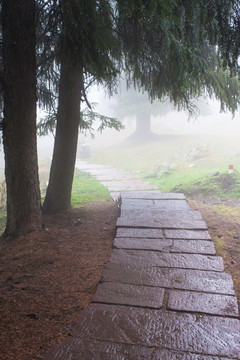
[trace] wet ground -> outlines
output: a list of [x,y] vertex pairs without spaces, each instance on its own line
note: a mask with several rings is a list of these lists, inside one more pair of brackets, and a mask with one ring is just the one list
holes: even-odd
[[[71,360],[82,359],[110,359],[195,360],[240,359],[240,324],[237,303],[231,276],[225,273],[222,258],[216,255],[213,243],[207,229],[206,223],[202,220],[200,212],[192,209],[185,200],[183,194],[161,194],[158,190],[154,191],[148,183],[135,179],[126,179],[127,173],[118,179],[117,170],[106,167],[83,165],[93,176],[102,176],[101,182],[107,182],[109,189],[121,192],[121,213],[117,223],[117,231],[113,250],[109,261],[105,266],[100,283],[91,304],[81,312],[77,323],[71,332],[71,336],[65,344],[53,346],[45,359]],[[110,179],[111,170],[115,175],[112,185]],[[136,192],[123,192],[135,186]],[[104,179],[103,173],[108,174],[108,180]]]

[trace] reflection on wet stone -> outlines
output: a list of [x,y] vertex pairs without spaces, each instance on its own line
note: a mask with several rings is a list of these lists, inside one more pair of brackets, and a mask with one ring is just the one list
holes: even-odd
[[216,315],[223,315],[237,317],[239,316],[237,301],[237,298],[234,296],[201,293],[195,292],[183,291],[175,290],[171,290],[169,294],[168,307],[170,309],[175,310],[206,313]]
[[133,192],[125,192],[121,193],[121,198],[124,199],[154,199],[158,200],[169,199],[185,199],[185,198],[184,194],[180,193],[162,193],[159,191],[150,192],[152,191],[147,191],[141,192],[135,191]]
[[108,263],[105,268],[102,275],[102,281],[118,282],[131,284],[155,286],[176,289],[183,289],[197,291],[234,295],[234,292],[232,278],[229,274],[207,271],[167,268],[162,268],[152,267],[141,269],[137,269],[133,268],[129,265]]
[[160,309],[162,307],[164,295],[164,289],[158,288],[152,288],[145,286],[127,285],[129,284],[111,283],[107,282],[99,285],[96,293],[93,299],[93,302],[98,302],[112,304],[122,304],[135,306],[139,306],[151,308],[156,308]]
[[140,209],[142,208],[150,210],[156,209],[163,210],[163,209],[172,211],[175,210],[186,210],[186,209],[190,210],[190,207],[185,200],[171,200],[141,199],[123,199],[121,205],[121,211],[124,212],[125,210],[134,209]]
[[122,227],[118,227],[116,237],[126,237],[131,238],[129,237],[140,238],[161,238],[163,237],[163,233],[161,229],[153,229],[149,228],[145,229],[141,228],[129,228],[131,227],[126,228]]
[[119,343],[161,347],[161,346],[175,350],[190,351],[202,354],[225,356],[239,357],[240,351],[240,325],[237,319],[212,316],[211,317],[202,315],[197,316],[190,314],[130,307],[99,304],[91,304],[87,309],[82,312],[78,321],[72,333],[73,336],[79,336],[83,338],[93,338],[97,340],[115,342]]
[[152,214],[140,216],[137,212],[135,217],[131,215],[125,216],[118,218],[117,222],[117,226],[124,227],[138,227],[166,229],[194,229],[198,230],[203,229],[201,230],[207,229],[206,224],[204,221],[194,219],[195,213],[191,216],[182,215],[181,217],[175,217],[170,212],[168,215],[160,217],[159,215],[155,216]]
[[221,257],[213,256],[209,255],[191,254],[165,253],[162,253],[154,251],[134,250],[124,250],[120,249],[118,250],[113,250],[109,261],[112,263],[126,264],[133,268],[138,269],[154,266],[176,268],[180,268],[197,269],[204,270],[223,271],[223,262]]
[[167,222],[178,221],[181,219],[181,221],[187,222],[192,221],[202,221],[201,213],[199,211],[187,210],[186,211],[180,210],[178,212],[171,210],[166,209],[166,210],[154,208],[146,210],[145,208],[135,209],[130,209],[121,210],[121,216],[119,220],[128,220],[125,218],[127,218],[133,222],[134,221],[138,224],[138,221],[144,219],[145,223],[147,221],[163,221]]
[[151,360],[231,360],[231,359],[224,357],[218,358],[220,357],[210,356],[206,355],[206,356],[198,354],[195,354],[187,352],[188,353],[182,352],[178,352],[171,350],[163,349],[159,349],[157,348],[154,352],[154,354]]
[[119,249],[135,249],[150,250],[154,250],[166,252],[166,251],[170,252],[172,244],[172,240],[160,239],[156,239],[136,238],[116,238],[114,241],[114,247],[118,248]]
[[[236,297],[233,287],[232,277],[224,272],[222,257],[217,256],[214,246],[200,213],[191,209],[182,194],[163,194],[159,191],[122,192],[121,216],[117,223],[117,231],[113,250],[108,263],[104,267],[100,283],[89,307],[82,311],[75,327],[71,332],[72,337],[64,345],[55,345],[44,360],[141,360],[240,360],[240,324]],[[118,192],[122,186],[129,190],[133,187],[143,190],[149,183],[128,179],[128,174],[109,167],[101,167],[85,164],[81,165],[101,180],[112,179],[105,182],[106,186]],[[116,192],[112,196],[117,199],[120,193]]]
[[58,345],[54,346],[44,360],[134,360],[139,359],[148,360],[152,358],[155,349],[153,348],[135,345],[121,344],[102,341],[98,341],[93,339],[82,339],[78,337],[74,338],[70,337],[64,345]]

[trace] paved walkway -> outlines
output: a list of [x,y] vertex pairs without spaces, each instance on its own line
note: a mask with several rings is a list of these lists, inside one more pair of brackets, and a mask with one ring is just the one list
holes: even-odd
[[222,257],[216,256],[213,243],[199,212],[191,209],[182,194],[162,194],[158,191],[121,192],[121,215],[117,222],[117,231],[111,256],[103,271],[102,278],[92,303],[81,312],[77,323],[66,343],[52,348],[46,359],[69,360],[106,360],[114,359],[133,360],[139,359],[162,360],[215,360],[240,359],[240,325],[238,309],[231,276],[224,272]]
[[158,189],[156,185],[153,185],[146,181],[139,179],[138,177],[123,170],[114,168],[110,166],[91,164],[78,160],[76,162],[76,166],[79,170],[88,172],[98,180],[104,185],[105,185],[112,196],[113,200],[117,200],[120,196],[120,192],[125,191],[137,191],[156,190]]

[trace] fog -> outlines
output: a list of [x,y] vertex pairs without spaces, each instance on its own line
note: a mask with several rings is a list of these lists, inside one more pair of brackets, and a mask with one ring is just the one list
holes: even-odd
[[[220,102],[209,98],[200,100],[197,104],[200,108],[198,116],[189,119],[187,111],[178,111],[173,109],[164,114],[155,114],[151,118],[151,128],[154,133],[161,134],[196,135],[212,137],[213,141],[216,137],[220,138],[222,135],[222,142],[227,137],[231,137],[236,144],[236,151],[240,151],[240,112],[238,111],[234,116],[229,112],[220,112]],[[100,134],[96,132],[94,140],[89,136],[85,137],[80,134],[80,143],[90,143],[93,148],[102,147],[100,146],[109,147],[119,145],[124,145],[124,141],[129,135],[135,131],[136,123],[136,116],[133,115],[129,116],[119,117],[126,128],[122,131],[118,132],[114,130],[107,130]],[[119,115],[114,111],[114,107],[120,95],[116,95],[111,98],[100,88],[95,87],[89,94],[89,98],[90,102],[96,102],[98,105],[95,110],[100,113],[107,116],[117,117]],[[149,101],[148,110],[151,105]],[[140,94],[140,104],[142,98]]]
[[[199,104],[202,110],[197,118],[188,119],[188,113],[184,111],[179,112],[173,109],[162,114],[155,112],[151,119],[151,128],[153,133],[163,135],[159,139],[160,142],[166,136],[166,142],[170,133],[179,137],[189,136],[194,139],[200,137],[202,145],[206,137],[212,143],[217,142],[216,152],[219,147],[225,147],[225,141],[229,145],[229,138],[231,143],[231,149],[228,150],[232,153],[240,153],[240,115],[239,110],[233,119],[231,112],[220,113],[220,102],[208,99],[201,99]],[[136,125],[136,117],[133,110],[128,117],[126,111],[122,111],[125,115],[118,118],[123,122],[125,129],[120,131],[106,129],[101,135],[96,130],[99,124],[96,122],[93,139],[88,133],[86,137],[83,133],[79,135],[79,142],[78,157],[81,156],[81,150],[85,145],[91,149],[91,154],[97,153],[102,149],[109,149],[110,152],[113,147],[124,147],[132,145],[126,142],[130,134],[134,133]],[[120,115],[114,110],[122,95],[115,94],[113,97],[109,98],[103,88],[94,86],[88,94],[89,102],[98,104],[94,110],[103,115],[113,117]],[[46,160],[51,161],[54,139],[53,134],[43,137],[38,137],[38,154],[40,162]],[[4,160],[3,151],[1,147],[1,158],[0,165],[1,177],[3,176]],[[142,95],[139,96],[139,107],[142,107]],[[147,106],[147,111],[152,112],[150,102]],[[41,111],[38,111],[38,119],[44,115]],[[130,94],[127,98],[128,105],[131,104]],[[143,138],[138,145],[146,143]],[[124,108],[123,102],[125,101],[121,100],[121,106]],[[138,104],[135,104],[135,108],[138,108]],[[174,138],[169,141],[174,141]],[[239,164],[239,159],[236,160]]]

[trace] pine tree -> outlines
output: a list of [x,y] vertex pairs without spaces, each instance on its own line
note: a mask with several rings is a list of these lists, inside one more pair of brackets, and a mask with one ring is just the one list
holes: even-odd
[[109,2],[104,0],[100,1],[90,0],[87,2],[83,0],[62,0],[60,3],[62,18],[61,19],[61,31],[59,51],[57,58],[61,68],[60,75],[60,81],[55,142],[49,182],[43,207],[44,213],[51,213],[69,208],[71,204],[71,193],[75,164],[80,116],[81,99],[85,95],[84,82],[84,77],[89,74],[99,81],[105,80],[107,81],[118,74],[114,62],[113,55],[118,54],[117,40],[113,32],[113,26],[112,9]]
[[[70,206],[70,197],[76,152],[76,141],[80,116],[80,103],[85,96],[84,80],[92,77],[100,82],[112,84],[119,70],[127,73],[129,82],[147,91],[151,100],[168,96],[174,104],[192,111],[192,99],[206,91],[220,99],[223,107],[235,111],[240,101],[236,91],[237,80],[229,76],[239,73],[240,26],[239,15],[240,6],[238,1],[230,0],[215,1],[209,0],[157,0],[101,1],[67,0],[30,0],[10,1],[3,0],[3,27],[4,73],[1,77],[4,96],[4,143],[6,151],[6,177],[8,185],[8,219],[7,232],[16,234],[41,227],[40,201],[37,168],[35,123],[36,79],[35,38],[35,6],[37,6],[37,14],[43,14],[45,21],[38,21],[38,26],[43,29],[37,39],[38,59],[38,99],[54,110],[58,99],[56,143],[48,191],[44,207],[46,212],[52,212],[64,209]],[[15,38],[20,46],[15,46]],[[59,99],[55,96],[59,91]],[[229,72],[222,72],[224,68]],[[223,86],[224,82],[230,85]]]
[[115,102],[112,106],[113,114],[122,120],[128,117],[135,117],[136,121],[136,128],[134,132],[129,136],[129,140],[141,141],[153,139],[157,137],[151,130],[151,118],[155,116],[159,116],[164,115],[173,108],[173,107],[167,98],[161,101],[157,100],[151,102],[146,92],[140,92],[132,87],[127,87],[125,79],[120,84],[117,95],[114,98]]
[[[240,69],[237,62],[238,46],[228,46],[236,31],[238,24],[234,10],[237,6],[237,1],[223,0],[220,7],[218,1],[188,1],[172,1],[152,0],[147,2],[143,0],[126,2],[121,0],[115,2],[101,1],[61,0],[60,4],[61,22],[61,39],[58,59],[61,66],[61,84],[66,84],[60,89],[55,148],[48,189],[44,205],[44,212],[49,213],[65,209],[70,206],[71,185],[73,176],[76,151],[77,136],[76,131],[80,116],[77,110],[81,102],[81,96],[84,92],[84,86],[67,84],[75,70],[74,78],[80,75],[79,82],[83,80],[83,74],[94,75],[99,81],[112,79],[116,74],[114,59],[119,56],[118,66],[128,75],[128,82],[139,88],[143,88],[148,94],[151,100],[169,97],[175,106],[187,108],[191,115],[194,109],[191,99],[199,96],[207,91],[209,95],[215,94],[221,101],[223,107],[227,107],[234,112],[240,99],[233,101],[220,89],[216,74],[221,73],[223,66],[230,68],[232,73],[236,73]],[[75,97],[75,116],[69,116],[73,108],[72,103],[66,104],[67,95],[60,96],[68,89],[77,88],[78,96]],[[120,55],[119,51],[119,40],[122,47]],[[65,152],[70,149],[68,156]],[[64,71],[71,72],[64,75]]]
[[27,233],[42,228],[41,200],[40,196],[38,172],[36,137],[36,66],[35,43],[35,0],[3,0],[2,4],[3,64],[3,91],[4,105],[3,138],[5,157],[5,170],[7,189],[7,224],[4,236],[14,236]]
[[[119,17],[118,27],[123,46],[125,65],[129,83],[148,92],[151,100],[169,97],[170,101],[176,106],[188,109],[191,114],[192,108],[191,98],[199,97],[205,91],[211,96],[214,94],[218,97],[224,94],[219,89],[219,80],[222,76],[224,68],[229,68],[232,74],[238,73],[240,68],[237,60],[239,55],[239,36],[235,30],[240,26],[236,17],[240,9],[239,2],[230,0],[216,1],[191,1],[187,0],[181,1],[159,1],[151,0],[147,2],[140,0],[137,3],[133,0],[127,3],[122,0],[118,1]],[[222,105],[234,112],[236,107],[233,102],[229,103],[227,97],[221,97]],[[226,81],[232,81],[225,76]],[[230,77],[230,73],[225,73]]]

